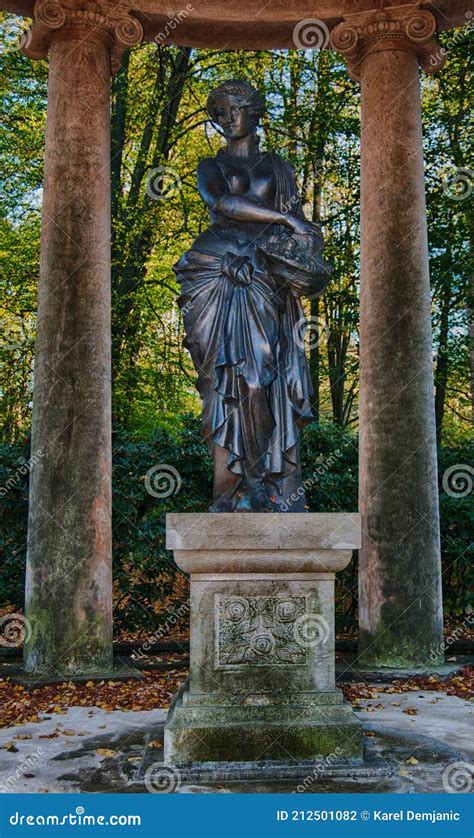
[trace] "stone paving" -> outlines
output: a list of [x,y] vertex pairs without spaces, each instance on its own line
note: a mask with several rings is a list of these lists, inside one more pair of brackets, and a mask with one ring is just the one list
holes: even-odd
[[[474,768],[473,703],[437,692],[421,691],[399,694],[380,692],[375,699],[360,700],[357,715],[364,723],[370,752],[386,760],[392,772],[387,775],[362,777],[348,771],[346,776],[329,776],[324,763],[317,763],[299,777],[287,780],[218,781],[188,783],[174,767],[162,768],[162,726],[166,717],[166,710],[130,712],[118,711],[108,712],[98,708],[72,707],[64,714],[53,714],[40,722],[0,730],[0,792],[108,792],[173,791],[179,793],[278,792],[441,792],[470,791]],[[148,790],[143,779],[149,767]],[[403,712],[415,708],[416,714]]]

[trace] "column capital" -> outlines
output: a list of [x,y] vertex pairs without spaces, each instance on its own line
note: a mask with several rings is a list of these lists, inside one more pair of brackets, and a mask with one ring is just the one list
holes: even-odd
[[331,44],[334,49],[346,58],[350,76],[353,80],[360,80],[361,63],[369,54],[384,50],[400,50],[414,52],[417,56],[420,65],[425,72],[434,73],[444,65],[444,55],[435,37],[437,22],[432,12],[421,8],[418,2],[411,8],[401,4],[385,8],[385,0],[380,0],[380,7],[376,11],[347,14],[344,21],[335,27],[331,34]]
[[122,57],[126,49],[141,44],[144,35],[142,24],[125,9],[122,4],[110,7],[102,0],[83,0],[78,3],[73,0],[36,0],[34,8],[34,21],[32,27],[22,36],[21,49],[27,57],[38,60],[46,57],[51,45],[55,40],[78,39],[105,42],[110,50],[111,58],[111,69],[113,73],[119,69]]

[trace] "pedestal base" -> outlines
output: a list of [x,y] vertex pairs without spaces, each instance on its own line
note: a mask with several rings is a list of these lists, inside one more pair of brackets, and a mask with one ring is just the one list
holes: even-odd
[[328,757],[335,761],[347,758],[362,759],[362,726],[339,692],[323,694],[298,694],[285,703],[241,704],[224,703],[226,698],[222,695],[218,704],[210,696],[201,696],[196,703],[186,684],[178,694],[170,710],[165,727],[164,750],[165,764],[178,765],[193,763],[274,761],[289,763]]
[[165,728],[164,753],[166,763],[177,766],[199,763],[298,762],[320,758],[362,759],[362,726],[335,687],[334,660],[334,573],[347,565],[360,538],[360,516],[348,514],[225,514],[225,513],[169,515],[167,519],[167,546],[174,550],[175,561],[181,569],[191,574],[190,680],[173,702]]

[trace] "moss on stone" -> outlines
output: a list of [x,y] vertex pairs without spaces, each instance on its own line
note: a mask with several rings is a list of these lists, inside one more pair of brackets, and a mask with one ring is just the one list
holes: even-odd
[[30,600],[27,615],[27,628],[24,647],[24,671],[39,674],[92,674],[106,670],[112,670],[113,664],[111,631],[107,619],[89,616],[79,623],[73,620],[67,608],[43,608],[35,600]]

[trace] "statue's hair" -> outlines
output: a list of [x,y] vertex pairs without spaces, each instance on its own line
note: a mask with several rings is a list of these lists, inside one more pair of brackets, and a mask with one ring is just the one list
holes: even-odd
[[265,110],[265,103],[264,99],[257,89],[251,86],[247,81],[232,79],[222,83],[210,93],[207,102],[207,110],[212,120],[216,120],[217,100],[223,95],[233,96],[241,100],[244,105],[248,106],[251,114],[257,125]]

